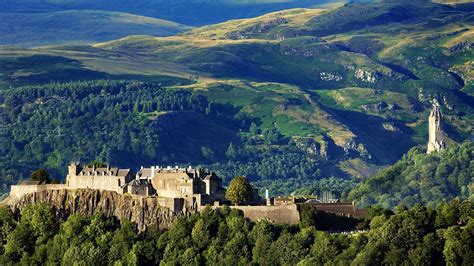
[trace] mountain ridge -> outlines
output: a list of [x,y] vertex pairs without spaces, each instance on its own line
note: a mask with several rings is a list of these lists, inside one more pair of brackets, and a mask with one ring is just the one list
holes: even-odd
[[2,29],[0,32],[0,45],[14,45],[26,47],[63,44],[97,43],[124,37],[133,34],[144,34],[158,36],[170,36],[191,29],[191,27],[169,21],[124,13],[120,12],[88,10],[67,10],[62,11],[39,13],[10,13],[0,12],[0,25]]
[[[446,131],[452,140],[461,142],[472,137],[472,128],[474,116],[472,57],[472,12],[453,6],[412,2],[414,3],[384,3],[350,4],[334,9],[321,10],[301,9],[276,12],[252,19],[232,21],[200,28],[171,37],[132,36],[92,46],[59,46],[28,49],[9,48],[4,50],[3,64],[8,66],[3,73],[2,85],[14,91],[17,86],[48,83],[52,81],[84,80],[103,79],[134,79],[142,81],[155,80],[166,88],[188,90],[205,97],[210,102],[224,107],[217,112],[235,118],[238,125],[232,125],[237,138],[210,147],[206,143],[198,154],[207,157],[206,165],[226,176],[244,174],[258,184],[280,184],[274,179],[282,180],[282,194],[299,189],[298,185],[325,178],[356,179],[368,177],[374,170],[395,162],[412,147],[425,144],[427,140],[427,118],[432,102],[438,101],[442,106]],[[187,163],[189,158],[172,146],[168,151],[175,157],[169,157],[164,161]],[[327,36],[328,30],[337,21],[338,32]],[[233,142],[230,156],[222,157],[229,142]],[[370,16],[355,16],[369,12],[372,7],[377,11]],[[408,15],[422,9],[412,20]],[[288,164],[298,160],[305,162],[294,165]],[[357,27],[350,26],[358,18]],[[369,21],[370,26],[360,26]]]

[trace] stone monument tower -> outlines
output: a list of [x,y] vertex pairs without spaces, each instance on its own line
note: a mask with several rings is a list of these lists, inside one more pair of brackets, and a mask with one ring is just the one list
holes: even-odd
[[443,136],[444,134],[442,126],[442,115],[441,110],[439,104],[434,103],[429,118],[429,141],[427,147],[427,155],[435,151],[439,152],[445,148],[445,141]]

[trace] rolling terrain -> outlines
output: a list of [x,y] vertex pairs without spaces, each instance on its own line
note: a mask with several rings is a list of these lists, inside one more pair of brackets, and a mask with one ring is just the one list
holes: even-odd
[[[381,167],[395,162],[412,147],[427,143],[427,118],[432,102],[437,101],[442,105],[450,142],[473,139],[474,103],[473,38],[474,10],[471,4],[451,6],[426,2],[412,3],[356,3],[328,9],[293,9],[271,13],[255,18],[236,20],[198,28],[171,37],[132,36],[91,46],[59,46],[25,49],[10,47],[1,50],[0,84],[8,94],[15,93],[16,87],[60,81],[107,79],[111,80],[130,79],[157,83],[170,90],[189,90],[220,106],[216,112],[227,117],[224,123],[214,118],[210,120],[182,114],[156,114],[162,121],[203,120],[203,124],[187,134],[162,134],[164,151],[174,154],[172,158],[156,157],[163,163],[189,163],[198,152],[203,164],[221,173],[226,179],[237,174],[248,175],[257,185],[269,187],[282,194],[294,191],[318,180],[324,187],[336,180],[367,177]],[[183,139],[199,140],[199,134],[208,127],[215,129],[212,134],[225,136],[220,144],[207,140],[195,145],[181,144]],[[53,160],[49,167],[61,172],[62,162]],[[179,132],[184,131],[179,122],[171,125]],[[103,148],[95,151],[98,157]]]
[[43,45],[79,43],[94,43],[108,41],[132,35],[143,34],[154,36],[171,36],[189,29],[190,27],[180,24],[164,20],[118,12],[86,10],[69,10],[67,11],[41,12],[29,13],[10,13],[0,12],[0,45],[13,45],[23,47],[30,47]]
[[107,1],[109,0],[82,0],[78,1],[62,0],[0,0],[0,8],[3,12],[20,13],[29,13],[59,11],[84,10],[113,11],[122,12],[173,21],[187,25],[198,26],[212,24],[234,19],[255,17],[270,12],[292,8],[305,7],[341,5],[345,3],[345,0],[176,0],[172,1],[164,0],[139,0],[135,1],[123,0]]

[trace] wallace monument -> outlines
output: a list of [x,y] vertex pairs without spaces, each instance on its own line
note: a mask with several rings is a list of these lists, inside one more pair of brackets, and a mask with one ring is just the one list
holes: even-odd
[[429,139],[427,147],[427,155],[435,151],[439,152],[445,148],[446,144],[445,145],[444,134],[442,124],[442,118],[443,118],[439,104],[435,103],[431,111],[429,118]]

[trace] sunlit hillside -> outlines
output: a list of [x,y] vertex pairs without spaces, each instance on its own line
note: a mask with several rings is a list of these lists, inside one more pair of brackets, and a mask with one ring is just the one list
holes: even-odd
[[[269,184],[268,179],[281,179],[282,193],[297,189],[313,178],[364,178],[379,168],[396,161],[411,148],[417,145],[425,145],[427,137],[427,117],[433,101],[442,103],[447,134],[450,142],[472,138],[474,115],[474,87],[472,38],[473,14],[471,5],[452,6],[422,2],[396,3],[348,4],[338,8],[318,9],[295,9],[280,11],[249,19],[228,21],[220,24],[202,27],[168,37],[137,35],[89,46],[60,46],[26,49],[9,47],[1,50],[3,68],[0,83],[4,88],[61,81],[132,79],[156,83],[171,89],[185,89],[206,97],[209,101],[229,107],[219,111],[240,121],[234,131],[241,139],[232,141],[240,155],[205,161],[209,166],[227,177],[237,174],[249,175],[254,181]],[[287,172],[282,171],[272,176],[270,169],[287,169],[285,164],[273,165],[272,161],[301,160],[300,155],[311,161]],[[176,156],[162,160],[171,163],[187,163],[196,151],[176,150],[171,152]],[[229,144],[227,139],[225,145],[203,146],[206,154],[224,154]],[[165,143],[180,143],[179,139],[170,139]],[[61,172],[59,162],[55,169]]]

